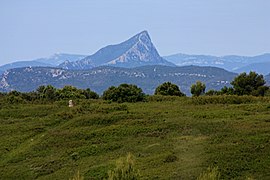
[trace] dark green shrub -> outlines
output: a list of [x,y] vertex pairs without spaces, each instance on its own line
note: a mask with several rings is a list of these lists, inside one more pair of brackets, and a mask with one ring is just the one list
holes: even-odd
[[41,94],[43,98],[47,99],[45,100],[53,101],[57,99],[56,88],[51,85],[46,86],[43,90],[43,93]]
[[231,83],[233,86],[235,94],[240,95],[251,95],[260,96],[264,96],[265,92],[267,91],[268,87],[264,86],[266,82],[265,81],[263,75],[260,75],[255,72],[250,71],[252,72],[248,73],[250,74],[242,73],[236,77],[234,79]]
[[7,98],[7,102],[11,104],[15,104],[24,103],[24,99],[23,101],[22,97],[13,95],[9,95]]
[[171,82],[166,82],[160,85],[155,89],[155,93],[153,94],[157,95],[172,96],[185,96],[185,94],[181,92],[179,88],[176,84],[172,84]]
[[14,104],[24,103],[25,102],[23,98],[22,97],[22,93],[21,93],[17,91],[12,91],[8,93],[6,97],[7,97],[7,103]]
[[217,91],[212,89],[208,91],[204,94],[208,96],[219,95],[219,91]]
[[70,86],[65,86],[64,88],[60,89],[57,90],[57,95],[59,99],[81,99],[85,98],[85,96],[81,94],[80,89],[79,91],[76,87]]
[[197,81],[195,85],[194,83],[191,87],[191,94],[194,96],[199,96],[204,94],[205,92],[206,87],[205,84],[199,81]]
[[223,95],[234,95],[235,93],[233,88],[231,87],[224,86],[218,93],[218,94]]
[[102,96],[104,100],[108,100],[110,101],[122,103],[123,102],[135,102],[142,101],[145,99],[145,95],[142,90],[142,89],[136,86],[137,85],[126,84],[122,84],[117,87],[112,86],[105,91],[104,90],[103,96]]
[[86,99],[98,99],[99,97],[99,95],[95,92],[91,91],[90,88],[85,89],[87,90],[82,90],[81,94],[83,94],[84,95]]
[[268,90],[265,92],[264,96],[265,96],[269,97],[270,95],[270,88],[268,86]]
[[34,94],[28,94],[26,95],[31,96],[32,100],[36,94],[38,100],[39,99],[50,101],[73,99],[98,99],[99,97],[99,95],[88,88],[84,90],[85,89],[77,89],[76,87],[70,86],[65,86],[65,87],[61,89],[57,89],[50,85],[46,86],[39,86]]

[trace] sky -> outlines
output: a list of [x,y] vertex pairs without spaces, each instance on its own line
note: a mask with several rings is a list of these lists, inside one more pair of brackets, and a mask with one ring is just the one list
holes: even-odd
[[216,55],[220,56],[233,54],[251,56],[270,52],[270,0],[0,0],[0,65],[20,60],[29,60],[42,57],[47,57],[55,53],[67,53],[89,55],[93,54],[99,49],[107,45],[119,43],[144,30],[147,30],[154,44],[162,56],[179,53],[194,54]]

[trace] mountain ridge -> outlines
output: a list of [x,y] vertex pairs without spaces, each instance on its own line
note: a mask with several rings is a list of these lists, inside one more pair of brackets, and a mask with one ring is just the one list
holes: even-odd
[[110,86],[116,86],[122,83],[135,84],[142,88],[145,93],[149,94],[153,94],[156,87],[164,82],[170,81],[180,86],[181,91],[190,96],[190,86],[198,80],[206,83],[207,89],[220,89],[225,86],[230,86],[230,83],[237,74],[229,72],[223,69],[212,67],[187,66],[179,67],[153,65],[151,66],[144,66],[132,68],[127,68],[108,66],[103,66],[85,70],[70,70],[58,68],[43,67],[19,68],[8,70],[0,77],[0,91],[7,91],[16,90],[24,92],[35,90],[38,86],[50,84],[58,88],[61,88],[67,85],[71,85],[80,88],[89,88],[100,94]]
[[56,53],[48,57],[40,58],[31,60],[17,61],[0,66],[0,74],[9,69],[19,68],[24,67],[38,66],[39,67],[55,67],[62,63],[68,59],[71,61],[75,61],[77,60],[85,57],[85,55],[72,54],[64,53]]
[[[270,53],[267,53],[255,56],[247,56],[229,55],[223,56],[201,55],[192,55],[180,53],[171,55],[168,56],[164,56],[163,58],[179,66],[191,65],[206,66],[210,66],[222,68],[226,69],[226,70],[238,73],[244,72],[255,71],[258,73],[266,75],[266,74],[270,73],[270,69],[268,65],[270,62]],[[260,64],[260,67],[258,67],[258,64]]]

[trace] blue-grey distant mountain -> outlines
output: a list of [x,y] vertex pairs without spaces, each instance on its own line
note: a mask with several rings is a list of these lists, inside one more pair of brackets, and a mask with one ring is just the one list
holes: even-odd
[[0,74],[1,74],[6,70],[15,68],[26,67],[55,67],[64,62],[67,61],[67,60],[72,62],[75,61],[82,59],[87,56],[83,55],[67,54],[61,53],[57,53],[47,58],[41,58],[32,60],[24,61],[18,61],[0,66]]
[[266,84],[266,85],[270,86],[270,74],[269,74],[265,76]]
[[5,71],[9,69],[11,69],[23,67],[37,66],[38,67],[54,67],[50,64],[48,64],[41,62],[36,61],[32,60],[34,61],[19,61],[12,63],[6,64],[2,66],[0,66],[0,71],[4,72]]
[[238,72],[236,73],[254,71],[261,74],[266,74],[270,73],[270,65],[269,67],[270,59],[270,54],[265,54],[257,56],[250,57],[246,56],[237,56],[233,55],[225,56],[217,57],[219,56],[199,55],[175,54],[170,56],[166,56],[163,58],[179,66],[193,65],[202,66],[211,66],[216,67],[223,68],[229,71]]
[[186,66],[182,67],[176,67],[153,65],[151,66],[147,66],[132,68],[125,68],[108,66],[95,68],[88,70],[68,70],[57,68],[33,67],[12,69],[5,72],[0,79],[0,91],[9,91],[13,90],[24,91],[32,91],[37,89],[41,85],[46,85],[50,84],[56,87],[60,88],[66,85],[72,85],[81,88],[90,88],[100,94],[110,86],[116,86],[122,83],[128,83],[135,84],[142,88],[145,93],[152,94],[157,86],[165,82],[169,81],[180,86],[181,91],[182,91],[190,96],[190,86],[198,80],[206,83],[207,89],[220,89],[225,86],[230,86],[230,83],[237,74],[229,72],[223,69],[212,67]]
[[62,63],[66,61],[68,61],[72,62],[80,60],[86,57],[86,55],[71,54],[63,53],[57,53],[47,58],[42,58],[35,60],[35,61],[43,63],[49,64],[53,66],[58,66]]
[[71,62],[67,61],[58,66],[65,69],[90,69],[94,67],[103,66],[128,67],[128,68],[149,65],[160,65],[175,66],[174,64],[167,61],[161,57],[151,41],[150,37],[146,30],[136,35],[126,41],[116,45],[110,45],[103,48],[97,51],[96,53],[76,62]]
[[250,64],[235,70],[235,72],[241,73],[242,72],[247,72],[254,71],[258,73],[266,75],[270,73],[270,62],[265,62],[263,63],[256,63]]

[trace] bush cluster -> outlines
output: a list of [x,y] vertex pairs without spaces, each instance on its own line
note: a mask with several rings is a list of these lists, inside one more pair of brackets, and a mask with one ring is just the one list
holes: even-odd
[[153,94],[157,95],[172,96],[185,96],[185,94],[181,92],[178,86],[174,84],[173,84],[170,82],[166,82],[160,85],[155,89],[155,93]]
[[119,103],[126,102],[135,102],[142,101],[145,99],[145,95],[142,90],[142,89],[136,86],[137,85],[127,84],[122,84],[117,87],[111,86],[108,90],[104,91],[103,96],[102,96],[104,100],[107,100],[115,102],[121,102]]
[[66,86],[62,89],[58,89],[50,85],[46,85],[48,86],[42,86],[38,87],[36,91],[30,92],[25,92],[13,91],[6,93],[1,93],[0,97],[5,98],[7,102],[12,104],[28,102],[41,101],[53,101],[69,99],[98,99],[99,95],[88,88],[89,89],[78,89],[72,86]]
[[206,95],[236,95],[241,96],[245,95],[260,96],[264,96],[268,94],[269,88],[268,86],[265,86],[265,82],[266,83],[263,76],[251,71],[249,74],[245,73],[242,73],[236,77],[234,79],[231,83],[232,87],[223,87],[220,91],[210,90],[207,93],[206,91]]

